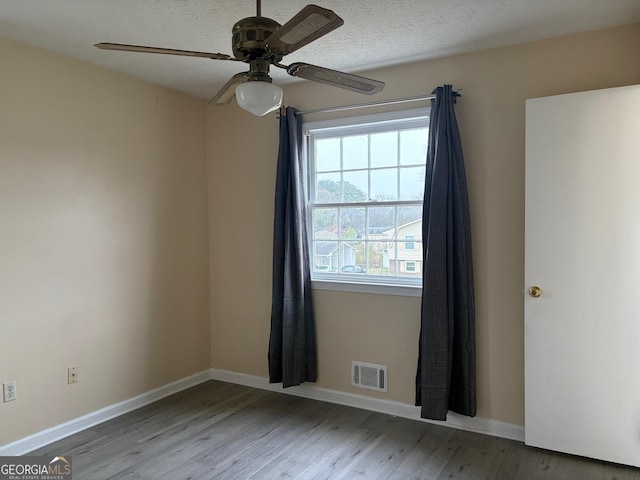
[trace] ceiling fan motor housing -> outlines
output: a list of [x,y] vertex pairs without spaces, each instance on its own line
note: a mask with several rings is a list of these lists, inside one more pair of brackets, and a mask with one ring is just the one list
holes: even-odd
[[[239,21],[233,26],[232,33],[232,48],[235,58],[240,60],[266,57],[267,52],[265,47],[266,41],[269,36],[281,27],[279,23],[271,19],[264,17],[248,17]],[[275,61],[280,61],[282,56],[275,55]]]

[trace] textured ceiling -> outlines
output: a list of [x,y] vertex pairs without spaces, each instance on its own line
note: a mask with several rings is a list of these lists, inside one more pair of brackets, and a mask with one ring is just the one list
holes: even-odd
[[[314,0],[320,6],[334,10],[345,22],[344,26],[286,57],[283,63],[302,61],[353,73],[377,67],[513,44],[640,21],[640,0]],[[202,98],[209,98],[234,74],[247,69],[245,64],[204,59],[133,53],[100,51],[91,45],[98,42],[111,42],[231,54],[231,28],[238,19],[255,15],[255,0],[0,0],[0,35],[18,40],[116,70]],[[263,0],[262,15],[284,23],[307,4],[309,0]],[[291,79],[282,71],[276,69],[271,71],[275,81],[282,83]]]

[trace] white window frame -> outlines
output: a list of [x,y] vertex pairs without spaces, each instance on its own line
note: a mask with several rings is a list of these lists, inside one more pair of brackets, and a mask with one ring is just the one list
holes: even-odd
[[[417,262],[413,260],[406,260],[404,265],[405,267],[405,272],[408,273],[417,273]],[[412,269],[409,269],[409,265],[412,265]]]
[[[409,296],[422,296],[422,276],[416,277],[384,277],[373,275],[345,275],[315,272],[313,267],[314,253],[312,242],[313,236],[313,230],[311,209],[313,205],[312,201],[315,197],[315,188],[313,177],[315,169],[313,155],[309,153],[312,135],[317,136],[320,131],[322,136],[329,136],[348,131],[349,136],[361,133],[372,133],[399,129],[416,128],[428,128],[430,108],[414,109],[315,122],[305,122],[303,126],[307,145],[305,149],[307,164],[306,180],[307,206],[308,254],[310,258],[312,285],[314,289]],[[395,201],[389,203],[402,206],[403,201]],[[410,204],[416,202],[406,202]]]

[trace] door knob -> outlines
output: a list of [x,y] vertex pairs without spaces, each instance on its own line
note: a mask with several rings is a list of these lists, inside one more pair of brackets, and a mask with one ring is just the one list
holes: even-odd
[[534,298],[539,298],[542,294],[542,289],[538,286],[531,286],[528,290],[530,296]]

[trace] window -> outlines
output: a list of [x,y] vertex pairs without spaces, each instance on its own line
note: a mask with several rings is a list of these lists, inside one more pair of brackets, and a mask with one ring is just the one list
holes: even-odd
[[406,250],[414,250],[415,248],[415,243],[412,241],[405,241],[408,240],[413,240],[415,239],[415,235],[405,235],[404,238],[405,239],[404,248]]
[[420,267],[422,260],[422,211],[428,131],[428,109],[415,110],[304,124],[308,140],[307,144],[309,189],[308,210],[309,251],[313,282],[345,282],[372,285],[420,286],[421,282]]

